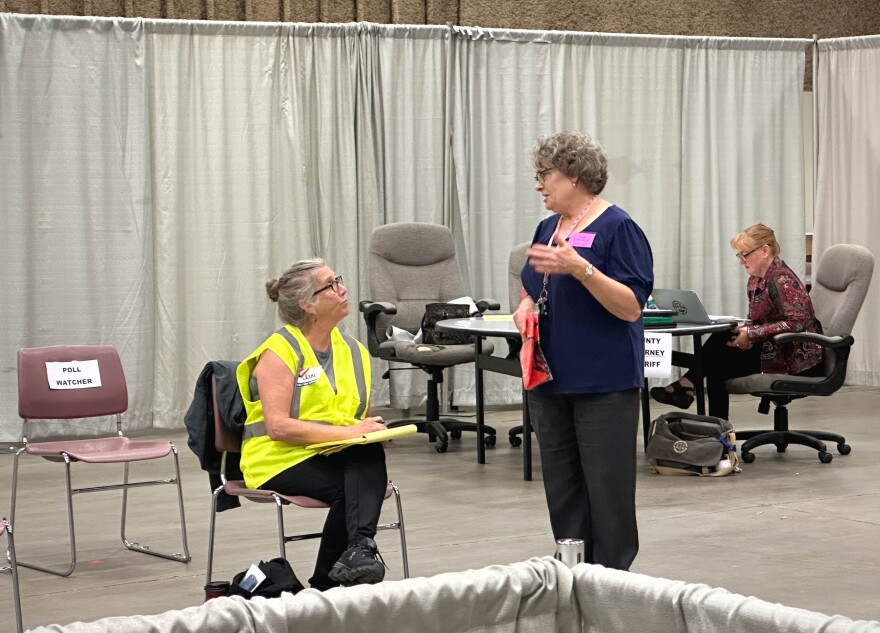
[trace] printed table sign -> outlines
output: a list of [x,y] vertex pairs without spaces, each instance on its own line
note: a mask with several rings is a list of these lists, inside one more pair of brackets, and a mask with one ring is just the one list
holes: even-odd
[[88,360],[86,361],[46,362],[47,377],[50,389],[75,389],[96,388],[102,386],[98,360]]
[[671,376],[672,370],[671,360],[672,354],[672,335],[669,333],[651,332],[647,331],[644,333],[645,349],[645,378],[663,378]]

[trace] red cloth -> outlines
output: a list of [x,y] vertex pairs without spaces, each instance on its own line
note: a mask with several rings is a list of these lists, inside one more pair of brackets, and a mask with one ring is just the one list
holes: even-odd
[[541,350],[539,340],[538,315],[533,313],[528,316],[526,323],[526,335],[520,355],[524,389],[529,390],[552,379],[552,374]]

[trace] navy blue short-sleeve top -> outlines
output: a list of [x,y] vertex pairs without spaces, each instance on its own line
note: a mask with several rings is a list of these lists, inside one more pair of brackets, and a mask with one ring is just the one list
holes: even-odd
[[[579,280],[572,275],[553,275],[548,278],[548,310],[539,319],[541,345],[554,379],[536,388],[540,392],[559,394],[602,393],[642,387],[644,378],[644,331],[642,321],[628,322],[613,315],[602,306]],[[630,288],[639,304],[644,305],[653,287],[653,257],[649,242],[641,229],[625,211],[613,204],[580,232],[594,234],[590,247],[575,247],[579,254],[607,276]],[[523,287],[534,301],[538,301],[543,285],[543,277],[527,262],[521,273]],[[556,213],[540,222],[531,243],[547,244],[555,231],[559,217]]]

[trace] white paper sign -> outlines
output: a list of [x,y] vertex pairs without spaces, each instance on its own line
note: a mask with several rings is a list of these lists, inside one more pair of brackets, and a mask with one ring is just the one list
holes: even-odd
[[645,347],[645,378],[661,378],[670,377],[672,372],[671,358],[672,356],[672,335],[669,333],[657,333],[645,331],[644,335]]
[[53,362],[46,362],[46,370],[50,389],[77,389],[96,388],[102,386],[98,361],[93,359],[85,361]]

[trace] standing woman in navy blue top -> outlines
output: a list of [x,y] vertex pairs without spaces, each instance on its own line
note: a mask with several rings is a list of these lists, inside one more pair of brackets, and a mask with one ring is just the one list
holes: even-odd
[[644,343],[641,311],[653,286],[653,260],[650,246],[642,230],[623,209],[599,197],[607,181],[607,158],[600,144],[586,134],[570,132],[539,137],[533,151],[537,191],[542,196],[545,208],[553,213],[537,226],[522,274],[523,298],[513,318],[523,336],[528,314],[538,310],[541,345],[554,379],[529,392],[529,410],[540,446],[544,484],[554,538],[583,538],[586,562],[627,570],[639,550],[635,507],[636,443],[639,412],[639,391],[644,381]]

